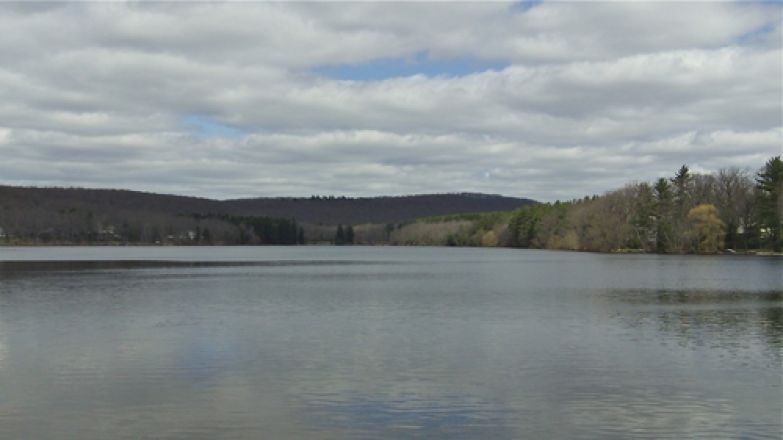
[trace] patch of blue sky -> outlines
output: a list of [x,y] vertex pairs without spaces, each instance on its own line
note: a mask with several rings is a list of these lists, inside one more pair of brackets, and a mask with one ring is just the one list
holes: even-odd
[[233,127],[219,123],[208,117],[201,115],[193,114],[184,116],[179,120],[189,128],[194,135],[205,138],[214,137],[230,138],[233,139],[239,138],[247,134],[246,131]]
[[524,0],[522,1],[514,2],[511,6],[512,11],[519,12],[525,12],[529,10],[542,3],[543,3],[543,0]]
[[452,77],[459,77],[491,70],[496,71],[503,70],[511,64],[507,61],[499,60],[489,60],[467,57],[436,59],[432,58],[427,51],[422,51],[411,57],[383,58],[363,63],[318,66],[312,70],[316,74],[342,80],[370,81],[421,75],[429,77],[441,76]]
[[773,21],[766,24],[750,32],[744,34],[740,36],[736,39],[737,44],[744,45],[751,45],[765,42],[770,34],[776,29],[778,22]]

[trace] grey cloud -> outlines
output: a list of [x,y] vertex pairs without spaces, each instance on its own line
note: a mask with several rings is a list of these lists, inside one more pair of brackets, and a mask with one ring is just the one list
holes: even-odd
[[[352,195],[400,194],[439,191],[484,191],[553,200],[603,192],[630,181],[670,174],[684,162],[710,171],[724,166],[759,167],[768,156],[781,153],[782,108],[780,31],[782,7],[770,3],[544,3],[522,13],[505,4],[274,4],[74,3],[48,7],[0,6],[0,143],[2,183],[118,187],[220,197],[338,193]],[[513,64],[507,70],[456,77],[417,76],[376,81],[340,81],[313,74],[313,67],[411,56],[424,50],[435,58],[505,59]],[[200,137],[181,119],[192,114],[247,132],[238,138]],[[741,38],[761,29],[767,29],[746,44]]]

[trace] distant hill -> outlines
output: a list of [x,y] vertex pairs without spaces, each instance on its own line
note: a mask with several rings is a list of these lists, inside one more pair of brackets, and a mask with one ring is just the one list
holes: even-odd
[[322,225],[348,224],[353,225],[368,223],[395,224],[422,217],[510,210],[536,202],[530,199],[471,193],[441,194],[362,198],[328,197],[293,198],[289,197],[220,200],[122,190],[67,188],[45,188],[0,186],[0,234],[44,240],[79,241],[86,237],[88,242],[99,236],[138,237],[137,241],[149,241],[161,237],[178,236],[197,227],[206,228],[229,237],[235,227],[228,219],[235,217],[265,217],[295,219],[299,224]]
[[226,212],[242,215],[263,215],[273,217],[292,217],[303,223],[325,224],[398,223],[422,217],[467,213],[475,213],[512,210],[535,202],[529,199],[517,198],[494,195],[466,193],[446,194],[414,195],[393,197],[351,198],[336,197],[306,198],[265,198],[230,200],[221,202]]

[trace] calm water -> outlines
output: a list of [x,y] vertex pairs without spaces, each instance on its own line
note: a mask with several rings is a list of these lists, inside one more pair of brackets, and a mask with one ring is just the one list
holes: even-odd
[[204,438],[333,439],[411,438],[434,439],[661,438],[781,438],[783,319],[783,258],[616,255],[485,249],[362,247],[248,247],[234,248],[0,248],[0,439]]

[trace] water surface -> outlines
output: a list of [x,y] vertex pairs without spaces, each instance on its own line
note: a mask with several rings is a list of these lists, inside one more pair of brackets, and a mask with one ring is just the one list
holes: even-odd
[[355,439],[668,438],[781,438],[781,351],[783,347],[783,258],[615,255],[498,249],[362,247],[156,247],[94,248],[0,248],[0,438],[82,439],[193,438]]

